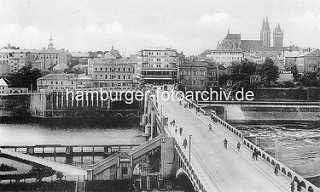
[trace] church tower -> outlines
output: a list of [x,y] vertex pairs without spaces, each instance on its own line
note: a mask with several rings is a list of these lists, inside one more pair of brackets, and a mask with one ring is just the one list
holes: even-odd
[[268,20],[268,17],[265,18],[267,19],[263,19],[263,23],[262,28],[260,32],[260,39],[262,42],[263,46],[268,47],[272,46],[271,45],[271,33]]
[[283,30],[282,32],[279,22],[278,24],[274,31],[273,32],[273,47],[283,47]]
[[55,49],[54,46],[52,38],[52,36],[50,36],[48,47],[48,49]]

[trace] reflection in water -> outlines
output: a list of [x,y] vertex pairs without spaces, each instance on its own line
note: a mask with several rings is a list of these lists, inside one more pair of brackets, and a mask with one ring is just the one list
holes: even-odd
[[[64,126],[50,125],[28,124],[0,124],[0,146],[20,146],[18,145],[24,146],[41,145],[50,144],[73,145],[110,145],[133,144],[140,144],[144,142],[145,138],[139,136],[143,133],[137,126],[123,127],[118,127],[80,126]],[[103,156],[88,156],[78,157],[73,157],[71,164],[80,168],[84,168],[103,159]],[[64,157],[45,157],[45,159],[65,163],[67,159]]]
[[265,150],[269,154],[278,159],[287,166],[302,176],[305,177],[320,175],[320,131],[319,126],[309,126],[298,124],[284,124],[268,125],[241,125],[237,124],[234,126],[242,130],[246,130],[253,134],[258,136],[257,142],[258,146]]

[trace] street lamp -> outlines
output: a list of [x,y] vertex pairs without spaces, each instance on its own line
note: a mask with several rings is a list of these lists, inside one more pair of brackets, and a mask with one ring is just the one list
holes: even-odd
[[191,161],[191,142],[192,136],[190,133],[189,138],[189,164]]

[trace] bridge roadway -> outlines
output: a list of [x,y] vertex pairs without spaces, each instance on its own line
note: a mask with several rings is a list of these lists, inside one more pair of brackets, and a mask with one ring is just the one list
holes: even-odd
[[51,161],[37,157],[20,153],[21,152],[16,152],[1,148],[0,149],[1,153],[10,156],[14,157],[18,159],[24,160],[40,164],[50,167],[54,170],[57,171],[62,172],[64,175],[73,180],[81,179],[85,178],[87,174],[86,170],[79,169],[73,166],[56,162]]
[[[290,191],[290,180],[279,172],[278,177],[274,173],[273,167],[261,160],[256,161],[252,159],[252,152],[242,144],[242,140],[234,135],[228,130],[221,125],[212,123],[210,116],[206,116],[201,113],[196,115],[195,109],[189,109],[179,105],[179,101],[172,101],[170,98],[168,101],[158,100],[159,106],[162,105],[162,114],[169,118],[169,122],[175,119],[178,128],[183,127],[182,136],[175,132],[174,128],[169,125],[165,128],[167,133],[171,136],[175,137],[178,143],[182,146],[183,139],[187,137],[189,145],[189,135],[192,134],[191,151],[191,164],[200,180],[208,192],[219,191],[231,192],[232,191],[243,192],[241,191],[265,192]],[[228,149],[224,149],[223,141],[226,137],[228,141]],[[239,153],[237,150],[236,145],[239,140],[242,145]],[[209,132],[208,125],[210,122],[213,126],[213,130]],[[188,158],[188,146],[184,151]]]

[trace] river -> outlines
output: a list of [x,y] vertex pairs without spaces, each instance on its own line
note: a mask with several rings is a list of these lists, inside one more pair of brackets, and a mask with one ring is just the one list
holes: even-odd
[[320,126],[315,124],[307,124],[296,123],[292,124],[283,124],[261,125],[255,125],[233,124],[236,128],[242,130],[246,130],[253,134],[258,136],[257,141],[257,145],[263,149],[268,153],[280,160],[280,161],[300,175],[306,178],[310,177],[319,176],[320,174]]

